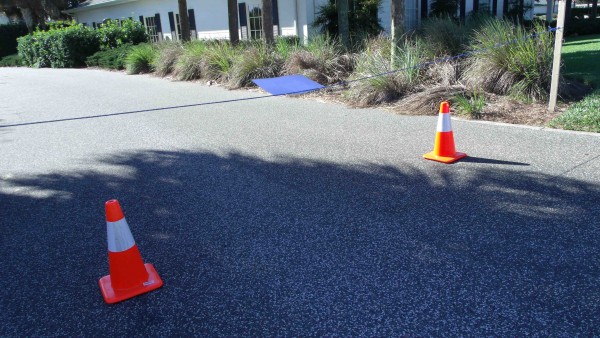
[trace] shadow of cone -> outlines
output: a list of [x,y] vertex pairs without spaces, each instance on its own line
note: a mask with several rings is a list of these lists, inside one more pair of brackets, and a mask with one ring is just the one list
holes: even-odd
[[445,101],[440,104],[440,108],[437,127],[435,142],[433,151],[423,155],[424,158],[444,163],[451,163],[467,156],[467,154],[459,152],[456,152],[453,134],[451,124],[449,103]]
[[110,200],[105,203],[106,214],[108,245],[109,267],[110,274],[101,278],[99,281],[100,288],[105,301],[110,304],[122,301],[159,288],[164,284],[152,264],[144,264],[140,253],[134,240],[120,206],[118,200]]

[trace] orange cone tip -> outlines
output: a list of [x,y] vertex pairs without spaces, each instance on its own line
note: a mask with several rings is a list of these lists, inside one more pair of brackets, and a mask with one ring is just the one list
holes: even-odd
[[144,264],[140,253],[131,233],[118,201],[116,200],[110,200],[105,203],[106,214],[108,245],[109,267],[110,274],[101,278],[99,281],[100,288],[105,301],[110,304],[122,301],[159,288],[164,284],[152,264]]
[[433,151],[423,155],[424,158],[444,163],[451,163],[467,156],[466,153],[456,152],[450,117],[450,107],[448,101],[443,101],[440,106],[436,136]]

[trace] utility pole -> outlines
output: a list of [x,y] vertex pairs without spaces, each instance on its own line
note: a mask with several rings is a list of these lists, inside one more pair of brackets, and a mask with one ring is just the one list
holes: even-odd
[[548,110],[551,112],[555,111],[557,101],[560,73],[561,60],[562,44],[565,20],[566,6],[566,0],[558,0],[558,6],[557,29],[555,33],[555,39],[552,74],[551,86]]

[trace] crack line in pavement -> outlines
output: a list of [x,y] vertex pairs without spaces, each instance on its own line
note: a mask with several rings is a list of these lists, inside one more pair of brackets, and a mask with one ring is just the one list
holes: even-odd
[[600,154],[594,157],[587,160],[565,171],[555,176],[556,177],[560,177],[575,170],[576,169],[597,159],[600,158]]

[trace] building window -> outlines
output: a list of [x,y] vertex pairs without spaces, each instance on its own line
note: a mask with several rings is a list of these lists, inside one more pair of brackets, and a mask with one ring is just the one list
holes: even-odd
[[157,26],[155,21],[155,17],[147,17],[145,18],[146,26],[146,30],[152,42],[158,42],[159,38],[157,30]]
[[249,18],[249,22],[250,38],[253,39],[262,39],[262,12],[261,8],[257,5],[249,5],[249,9],[248,14]]

